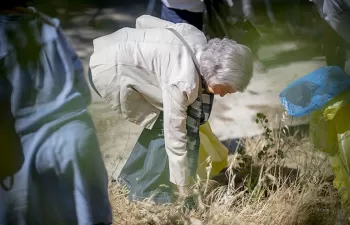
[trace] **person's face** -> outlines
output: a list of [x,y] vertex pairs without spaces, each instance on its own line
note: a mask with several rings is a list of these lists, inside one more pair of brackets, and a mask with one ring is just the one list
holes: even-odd
[[220,95],[222,97],[226,95],[227,94],[231,94],[236,92],[237,91],[234,87],[224,84],[215,84],[217,85],[209,86],[207,87],[208,91],[213,94],[218,95]]

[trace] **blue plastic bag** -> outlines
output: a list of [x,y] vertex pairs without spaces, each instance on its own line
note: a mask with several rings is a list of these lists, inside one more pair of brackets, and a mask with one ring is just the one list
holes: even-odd
[[289,115],[297,117],[305,116],[322,107],[330,100],[345,90],[350,90],[350,76],[345,73],[340,67],[336,66],[326,66],[315,70],[312,72],[294,81],[290,84],[281,92],[279,96],[282,104],[285,109]]

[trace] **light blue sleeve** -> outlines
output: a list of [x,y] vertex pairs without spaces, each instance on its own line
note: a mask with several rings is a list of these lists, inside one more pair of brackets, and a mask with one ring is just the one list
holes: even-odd
[[68,42],[61,29],[58,30],[58,31],[62,41],[63,41],[66,47],[67,52],[70,56],[75,70],[74,73],[75,73],[75,77],[74,84],[77,89],[83,96],[86,100],[86,104],[89,105],[91,104],[91,93],[84,75],[84,69],[81,61],[75,50],[69,42]]

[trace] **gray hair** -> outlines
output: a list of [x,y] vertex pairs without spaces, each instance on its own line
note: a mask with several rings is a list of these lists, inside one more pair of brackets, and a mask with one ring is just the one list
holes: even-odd
[[232,40],[226,38],[222,39],[214,38],[209,41],[202,54],[200,60],[200,69],[204,79],[209,86],[212,86],[218,84],[224,84],[229,85],[233,87],[238,91],[244,91],[250,82],[253,72],[253,57],[251,51],[247,46],[239,44]]

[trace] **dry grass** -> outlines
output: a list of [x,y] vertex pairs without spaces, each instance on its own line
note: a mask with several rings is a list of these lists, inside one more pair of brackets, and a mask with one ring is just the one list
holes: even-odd
[[154,225],[180,224],[235,225],[342,225],[347,224],[342,212],[336,191],[332,187],[332,178],[327,159],[323,154],[312,149],[307,137],[291,136],[282,132],[273,133],[276,146],[271,151],[281,148],[285,155],[284,159],[273,159],[259,160],[257,155],[266,142],[266,138],[262,136],[246,140],[245,145],[246,155],[235,155],[230,157],[230,166],[219,180],[223,178],[220,185],[211,181],[199,181],[193,189],[197,200],[198,209],[184,214],[181,210],[182,206],[180,202],[167,205],[155,205],[150,202],[129,202],[127,191],[117,184],[111,184],[110,193],[114,216],[114,224],[141,225],[147,224]]

